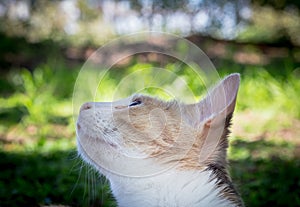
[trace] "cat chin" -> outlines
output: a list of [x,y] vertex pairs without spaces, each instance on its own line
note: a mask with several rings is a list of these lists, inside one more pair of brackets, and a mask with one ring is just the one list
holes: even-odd
[[99,144],[99,142],[92,144],[83,140],[79,137],[77,137],[77,148],[79,156],[89,165],[93,167],[97,170],[102,174],[108,178],[115,177],[145,177],[154,175],[166,170],[166,168],[162,166],[155,164],[152,159],[147,158],[147,156],[139,153],[126,151],[126,152],[114,149],[107,144]]
[[82,158],[87,164],[96,168],[96,169],[98,168],[96,163],[91,159],[89,157],[84,149],[81,144],[79,140],[80,138],[77,137],[77,148],[78,156]]
[[77,123],[77,131],[76,129],[77,136],[77,140],[88,140],[92,144],[96,142],[96,143],[100,143],[103,145],[105,145],[113,148],[116,150],[120,150],[120,144],[116,142],[111,141],[110,139],[106,138],[106,135],[101,135],[94,133],[89,133],[87,129],[86,131],[85,128],[81,126],[81,125]]
[[80,142],[80,140],[81,138],[77,136],[77,147],[78,155],[84,162],[88,164],[88,166],[92,167],[93,168],[105,176],[109,177],[112,173],[108,170],[104,168],[104,166],[98,164],[94,159],[89,156],[85,149]]

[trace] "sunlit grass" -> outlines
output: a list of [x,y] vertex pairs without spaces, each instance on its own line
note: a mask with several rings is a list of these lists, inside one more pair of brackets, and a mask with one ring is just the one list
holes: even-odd
[[252,72],[252,74],[245,74],[242,78],[242,82],[241,87],[239,92],[239,96],[238,109],[252,109],[266,111],[273,111],[273,113],[278,113],[283,112],[288,114],[294,117],[299,117],[299,112],[300,112],[298,104],[296,104],[300,99],[300,85],[299,78],[292,74],[288,74],[287,78],[283,80],[280,78],[273,77],[268,71],[262,68],[258,68],[258,70]]
[[6,97],[1,97],[0,100],[1,105],[0,110],[0,124],[1,122],[0,133],[4,138],[5,142],[0,145],[1,149],[6,151],[27,150],[50,151],[56,149],[69,149],[75,147],[74,136],[74,126],[72,120],[72,102],[71,102],[73,86],[77,71],[72,71],[63,67],[60,69],[54,69],[47,65],[43,65],[37,68],[32,73],[25,69],[12,71],[7,76],[6,81],[10,83],[14,88],[14,92]]

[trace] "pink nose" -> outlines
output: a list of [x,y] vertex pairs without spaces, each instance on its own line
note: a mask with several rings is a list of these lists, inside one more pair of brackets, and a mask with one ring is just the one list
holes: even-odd
[[80,111],[80,112],[86,110],[91,109],[93,106],[93,104],[89,102],[85,103],[81,106]]

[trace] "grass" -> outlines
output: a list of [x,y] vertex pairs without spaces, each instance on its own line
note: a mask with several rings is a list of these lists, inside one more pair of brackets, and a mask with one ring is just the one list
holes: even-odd
[[[89,168],[84,166],[77,157],[72,106],[72,99],[73,87],[80,68],[69,69],[62,63],[54,63],[49,62],[31,71],[24,69],[11,70],[1,76],[0,81],[1,88],[0,109],[0,179],[0,206],[40,206],[58,204],[72,206],[111,206],[115,205],[106,181]],[[244,66],[223,62],[219,69],[219,73],[223,75],[233,72],[240,72],[242,76],[241,86],[238,97],[237,109],[234,119],[233,132],[229,154],[233,179],[237,185],[247,206],[300,206],[299,196],[300,192],[299,153],[300,115],[300,86],[299,77],[296,68],[300,67],[291,63],[276,63],[265,67],[257,66]],[[172,74],[155,69],[147,70],[153,65],[137,63],[133,63],[130,67],[112,70],[105,76],[98,88],[97,100],[110,99],[128,95],[142,86],[147,86],[144,91],[165,98],[172,98],[175,91],[177,97],[187,94],[185,101],[192,101],[196,98],[200,98],[205,89],[203,82],[195,80],[195,74],[186,66],[182,66],[180,70],[173,63],[166,66]],[[151,86],[161,82],[167,79],[162,86],[168,89],[168,93]],[[132,83],[128,86],[121,81],[124,76]],[[182,79],[186,80],[187,85],[183,84]]]
[[20,152],[16,153],[10,152],[0,152],[2,169],[7,169],[1,175],[0,184],[1,188],[0,192],[1,206],[34,206],[55,204],[59,204],[75,206],[109,206],[112,199],[109,193],[107,184],[103,180],[99,180],[97,174],[86,167],[83,167],[82,164],[75,160],[76,155],[75,151],[57,151],[53,150],[49,153],[33,152]]

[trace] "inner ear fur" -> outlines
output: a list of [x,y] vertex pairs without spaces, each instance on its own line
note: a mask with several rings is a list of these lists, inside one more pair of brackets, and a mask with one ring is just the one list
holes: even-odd
[[201,114],[200,115],[200,122],[204,122],[207,123],[211,122],[216,118],[222,116],[225,118],[234,111],[236,100],[238,90],[240,81],[240,75],[236,73],[230,75],[226,77],[217,85],[211,90],[208,93],[206,97],[197,104],[198,109]]
[[193,105],[187,105],[186,109],[187,113],[186,113],[190,123],[194,125],[199,127],[199,136],[202,140],[202,144],[200,152],[200,162],[217,163],[221,165],[226,161],[226,150],[228,146],[228,141],[227,137],[229,133],[229,128],[232,115],[235,107],[236,99],[240,81],[240,75],[235,73],[230,75],[226,77],[218,84],[208,92],[207,96],[198,103]]

